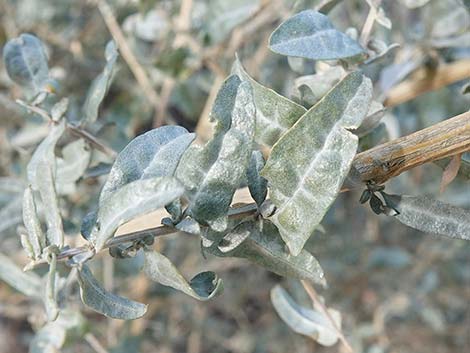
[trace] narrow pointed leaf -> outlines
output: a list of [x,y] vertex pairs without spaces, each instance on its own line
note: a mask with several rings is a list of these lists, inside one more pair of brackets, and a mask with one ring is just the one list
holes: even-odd
[[87,265],[82,265],[78,278],[80,286],[80,293],[83,303],[95,311],[111,318],[126,320],[131,320],[139,318],[143,316],[147,309],[147,305],[107,292],[99,283],[93,275]]
[[389,195],[385,194],[385,200],[388,206],[395,209],[400,213],[393,217],[408,226],[419,230],[423,232],[436,234],[459,239],[470,240],[470,211],[465,209],[448,204],[432,198],[428,196],[409,196]]
[[354,40],[343,33],[335,29],[327,16],[312,10],[306,10],[295,15],[283,22],[272,34],[269,40],[269,46],[271,50],[279,54],[288,56],[301,57],[316,60],[326,60],[350,58],[365,53],[364,49]]
[[277,211],[271,218],[293,255],[298,255],[307,240],[321,221],[324,215],[335,199],[349,170],[358,145],[358,138],[348,130],[356,129],[367,114],[372,92],[372,83],[359,72],[355,72],[348,75],[302,117],[274,146],[261,175],[267,179],[270,187],[270,199],[277,207]]
[[0,279],[8,284],[12,287],[29,297],[39,297],[42,292],[42,287],[41,278],[34,273],[30,272],[24,272],[14,263],[6,256],[0,253]]
[[210,117],[217,122],[214,137],[203,147],[190,147],[183,156],[176,173],[177,178],[182,181],[186,188],[189,201],[188,209],[189,215],[200,223],[208,225],[217,230],[224,230],[227,225],[227,215],[234,193],[245,176],[250,159],[254,139],[255,121],[255,109],[252,91],[249,82],[242,82],[237,75],[232,75],[225,81],[217,95]]
[[44,301],[48,318],[48,321],[55,321],[59,314],[59,308],[57,303],[56,280],[56,273],[57,257],[55,253],[50,253],[51,259],[49,263],[49,271],[47,276],[47,280],[46,284]]
[[280,236],[278,231],[274,225],[268,221],[264,221],[262,230],[259,229],[259,224],[249,221],[240,224],[236,227],[224,237],[218,248],[207,249],[216,256],[245,258],[275,273],[288,278],[295,278],[308,280],[322,285],[326,284],[323,270],[315,257],[305,250],[302,250],[296,257],[289,253]]
[[136,180],[154,177],[167,176],[173,176],[180,159],[184,152],[195,138],[195,134],[190,134],[183,127],[177,126],[164,126],[150,131],[135,138],[120,152],[115,161],[101,192],[100,201],[101,202],[118,189],[131,182]]
[[163,255],[155,251],[146,250],[145,253],[145,260],[143,270],[146,275],[151,279],[163,285],[168,286],[183,292],[188,295],[198,300],[204,301],[210,299],[219,294],[220,294],[223,288],[222,281],[215,273],[210,271],[197,274],[188,284],[188,282],[171,262],[170,260]]
[[306,111],[304,107],[280,95],[273,90],[266,87],[260,84],[250,77],[243,67],[237,56],[232,68],[232,73],[236,74],[244,81],[249,82],[252,87],[255,106],[256,108],[256,123],[255,140],[257,143],[271,147]]
[[[298,305],[292,298],[280,285],[276,285],[271,291],[271,301],[276,311],[283,321],[295,332],[310,337],[323,346],[332,346],[338,341],[339,337],[331,322],[325,315],[318,311]],[[341,325],[339,312],[329,309],[330,314],[335,320],[337,326]]]
[[18,84],[31,90],[34,95],[42,91],[49,80],[49,73],[46,53],[42,42],[36,36],[29,34],[22,34],[18,37],[8,41],[3,50],[3,60],[8,73],[9,77]]
[[114,67],[119,55],[117,48],[117,46],[114,41],[110,41],[107,45],[105,50],[106,64],[101,74],[94,79],[88,92],[86,100],[83,109],[84,114],[83,123],[92,123],[96,121],[100,104],[106,95],[111,84]]
[[253,151],[251,159],[250,164],[247,171],[247,178],[249,190],[250,194],[259,207],[263,203],[266,198],[267,194],[267,180],[259,174],[265,164],[265,159],[260,151],[256,150],[257,151]]
[[154,178],[134,181],[120,188],[104,201],[100,203],[97,218],[97,222],[91,233],[90,238],[95,247],[96,252],[101,250],[108,239],[112,237],[119,226],[139,216],[156,210],[163,207],[183,195],[184,191],[184,187],[173,177]]
[[37,210],[32,189],[28,186],[25,190],[23,198],[23,222],[27,231],[28,242],[31,246],[32,254],[34,260],[38,259],[41,255],[46,243],[45,236],[42,230],[40,222],[37,214]]

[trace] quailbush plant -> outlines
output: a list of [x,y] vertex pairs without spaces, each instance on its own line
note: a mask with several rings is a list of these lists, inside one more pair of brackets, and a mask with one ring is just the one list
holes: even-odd
[[[108,317],[129,320],[144,316],[148,305],[107,292],[94,276],[88,264],[104,248],[116,259],[131,257],[141,250],[146,258],[142,271],[149,279],[174,288],[198,300],[207,301],[223,292],[223,281],[213,271],[201,272],[188,281],[167,257],[152,248],[154,237],[172,232],[187,232],[200,242],[202,255],[245,258],[279,275],[322,286],[327,284],[320,264],[304,245],[320,226],[321,221],[339,194],[348,176],[360,139],[378,126],[383,106],[374,99],[372,82],[360,69],[381,57],[391,48],[382,41],[379,52],[368,45],[378,39],[358,38],[352,29],[346,33],[337,31],[326,15],[307,9],[284,21],[269,38],[269,49],[281,55],[316,60],[329,60],[328,78],[320,87],[315,85],[319,77],[304,78],[298,102],[291,100],[262,85],[251,78],[238,58],[234,58],[231,74],[226,78],[217,94],[210,116],[215,125],[213,137],[204,145],[195,143],[196,135],[179,126],[169,125],[148,131],[136,137],[115,157],[106,145],[90,133],[99,116],[99,108],[110,86],[119,53],[115,43],[110,41],[105,50],[106,66],[90,87],[78,122],[67,118],[68,100],[63,99],[50,106],[45,105],[56,87],[48,72],[47,56],[42,41],[32,34],[23,34],[7,43],[2,54],[10,78],[24,88],[27,100],[19,103],[49,121],[49,133],[35,150],[27,166],[27,184],[23,198],[23,225],[18,231],[22,245],[31,261],[23,274],[9,259],[2,256],[1,277],[21,292],[44,301],[47,323],[38,332],[31,346],[31,352],[46,352],[51,347],[59,349],[65,340],[67,330],[74,330],[82,324],[80,313],[72,310],[62,294],[69,284],[58,269],[58,262],[64,260],[67,267],[77,272],[81,298],[85,306]],[[363,180],[365,189],[360,202],[369,202],[373,212],[389,214],[407,225],[425,231],[468,240],[470,232],[468,224],[469,212],[426,197],[398,196],[385,193],[383,187]],[[93,149],[110,154],[114,161],[96,203],[89,205],[89,212],[82,222],[81,234],[86,240],[86,246],[70,249],[65,237],[61,200],[87,171]],[[339,312],[329,309],[328,316],[322,306],[309,309],[298,306],[283,288],[276,286],[270,294],[278,314],[297,332],[315,338],[321,345],[332,345],[341,337]],[[118,228],[126,222],[164,207],[169,212],[159,228],[128,237],[114,237]],[[235,191],[247,186],[254,203],[233,206]],[[58,141],[70,132],[80,137],[68,142],[57,154]],[[377,22],[388,24],[381,8],[376,7]],[[46,263],[50,268],[43,278],[34,270]]]

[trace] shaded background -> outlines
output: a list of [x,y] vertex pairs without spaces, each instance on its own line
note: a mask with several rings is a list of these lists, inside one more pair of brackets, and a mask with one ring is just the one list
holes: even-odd
[[[113,83],[100,109],[100,116],[93,132],[119,151],[135,136],[150,129],[162,118],[166,124],[178,124],[199,132],[202,141],[211,135],[208,113],[217,88],[229,72],[235,53],[239,55],[248,72],[262,83],[289,97],[302,99],[295,87],[295,78],[315,72],[315,63],[283,57],[270,52],[266,45],[269,35],[280,22],[296,12],[316,6],[319,1],[258,0],[164,1],[117,1],[108,1],[132,51],[149,79],[150,88],[136,80],[126,61],[120,58]],[[325,232],[314,235],[306,245],[324,267],[329,288],[321,292],[329,305],[343,314],[343,330],[357,352],[377,353],[408,352],[470,352],[470,245],[462,240],[451,240],[417,232],[385,216],[377,216],[358,202],[360,191],[342,194],[324,219]],[[224,279],[224,295],[206,303],[200,303],[171,289],[150,282],[139,273],[143,258],[116,261],[107,256],[98,257],[96,271],[108,288],[149,305],[149,312],[141,319],[130,322],[109,319],[84,309],[86,335],[68,340],[63,352],[100,352],[96,341],[109,352],[235,352],[342,352],[340,345],[327,348],[292,332],[277,316],[269,300],[269,290],[280,281],[302,302],[308,305],[308,299],[298,282],[283,279],[243,260],[202,258],[198,239],[182,235],[160,239],[156,244],[188,277],[201,270],[214,270]],[[51,74],[59,85],[55,99],[70,97],[69,120],[79,119],[88,87],[104,66],[104,48],[111,36],[95,1],[25,0],[16,1],[0,0],[0,45],[23,32],[34,33],[47,44]],[[387,43],[401,44],[381,61],[362,68],[374,82],[376,98],[383,99],[400,80],[413,78],[413,72],[470,59],[468,35],[469,22],[452,20],[435,29],[439,20],[466,6],[464,1],[404,1],[384,1],[383,6],[393,25],[392,31],[376,24],[373,34]],[[0,188],[0,253],[8,254],[21,266],[27,262],[15,230],[21,220],[21,200],[25,179],[25,167],[35,147],[47,134],[47,124],[13,102],[23,94],[10,80],[0,62],[0,177],[9,178],[9,186]],[[388,110],[380,130],[360,142],[363,149],[423,128],[468,110],[470,98],[461,94],[463,80],[422,95]],[[43,308],[0,282],[0,352],[26,352]],[[460,175],[441,195],[438,191],[443,169],[433,163],[410,171],[388,183],[387,192],[403,194],[428,194],[456,205],[470,207],[468,179]],[[63,201],[63,212],[69,245],[79,241],[78,226],[89,205],[96,201],[103,178],[89,177],[79,181],[76,190]],[[328,14],[338,29],[356,28],[360,31],[369,9],[366,1],[343,1]],[[82,308],[76,293],[72,293],[78,308]]]

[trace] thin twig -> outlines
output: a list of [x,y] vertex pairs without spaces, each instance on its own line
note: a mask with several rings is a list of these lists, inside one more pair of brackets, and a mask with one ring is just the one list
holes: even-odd
[[[159,96],[153,87],[151,82],[146,72],[133,53],[131,48],[128,43],[117,21],[109,4],[104,0],[97,0],[97,6],[109,31],[116,42],[124,59],[147,98],[154,108],[156,113],[158,109],[160,98]],[[156,128],[164,124],[164,116],[157,116],[155,124]]]
[[327,308],[323,302],[319,298],[313,286],[306,281],[305,280],[301,280],[302,285],[312,301],[315,306],[319,308],[328,319],[331,323],[332,326],[336,332],[340,340],[349,353],[354,353],[354,351],[342,332],[329,312]]
[[369,12],[361,32],[360,39],[360,43],[365,47],[366,47],[377,15],[377,8],[380,6],[381,0],[378,0],[376,6],[370,5],[370,7]]

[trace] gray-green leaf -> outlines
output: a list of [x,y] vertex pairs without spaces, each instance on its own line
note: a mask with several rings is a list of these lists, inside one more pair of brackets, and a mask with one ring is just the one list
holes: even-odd
[[245,258],[273,272],[285,277],[309,280],[322,285],[326,284],[323,270],[315,257],[305,250],[302,250],[296,257],[288,252],[275,226],[268,221],[264,221],[261,230],[258,223],[252,221],[248,221],[240,224],[227,234],[222,240],[216,249],[213,247],[207,250],[217,256]]
[[448,204],[432,198],[428,196],[410,196],[386,195],[385,199],[387,206],[392,207],[400,213],[393,217],[408,226],[419,230],[423,232],[436,234],[459,239],[470,240],[470,211],[465,209]]
[[269,40],[269,46],[272,51],[282,55],[300,57],[316,60],[322,60],[341,59],[353,57],[366,52],[356,41],[334,28],[328,17],[318,12],[311,10],[306,10],[295,15],[283,22],[272,34]]
[[[280,285],[276,285],[271,291],[271,301],[276,311],[283,321],[295,332],[310,337],[322,345],[327,346],[332,346],[338,341],[339,337],[337,332],[328,318],[320,311],[304,307],[297,304],[292,298]],[[340,313],[330,308],[328,311],[335,321],[337,326],[341,328],[341,317]]]
[[203,301],[208,300],[221,293],[223,288],[222,281],[215,273],[210,271],[197,274],[189,283],[187,281],[169,259],[163,255],[155,251],[146,250],[145,253],[145,260],[143,270],[146,275],[152,280],[167,286],[177,289],[194,298]]
[[59,193],[63,194],[67,193],[71,190],[75,190],[75,184],[84,174],[89,164],[91,156],[91,150],[84,139],[78,139],[66,145],[62,150],[62,154],[63,158],[57,158],[57,165],[56,186]]
[[94,245],[96,251],[102,250],[107,240],[112,237],[119,226],[132,219],[163,207],[183,195],[184,189],[182,184],[172,177],[158,177],[154,178],[134,181],[122,187],[108,197],[102,202],[100,202],[96,224],[90,236],[90,240]]
[[100,195],[100,202],[104,201],[111,194],[126,184],[136,180],[164,176],[173,176],[182,155],[194,139],[196,135],[187,133],[187,130],[179,126],[164,126],[150,131],[135,138],[120,152],[115,161]]
[[37,211],[33,193],[31,187],[27,187],[24,192],[23,201],[23,220],[25,227],[27,231],[28,241],[31,246],[32,254],[33,255],[32,259],[35,260],[41,256],[43,248],[45,247],[46,242],[37,213]]
[[255,201],[258,206],[262,204],[266,198],[267,194],[267,180],[260,175],[260,172],[266,163],[262,154],[259,150],[255,150],[252,154],[250,164],[247,171],[247,180],[250,194]]
[[55,321],[59,314],[59,308],[57,302],[56,279],[56,273],[57,257],[55,253],[51,252],[50,254],[49,271],[47,276],[47,280],[45,288],[45,292],[44,301],[49,322],[50,321]]
[[115,41],[109,41],[106,47],[105,56],[107,61],[102,73],[94,79],[88,91],[85,103],[83,107],[83,111],[84,115],[83,119],[83,123],[92,123],[97,120],[99,107],[107,92],[111,84],[114,67],[119,55]]
[[371,81],[359,72],[355,72],[348,75],[302,117],[274,146],[261,175],[268,179],[271,200],[277,207],[277,211],[271,218],[293,255],[298,255],[308,239],[320,222],[324,215],[335,199],[349,170],[358,145],[358,138],[348,130],[358,128],[367,113],[372,93]]
[[213,229],[221,231],[227,227],[227,215],[234,193],[245,176],[251,156],[255,126],[255,109],[251,85],[247,82],[242,82],[238,76],[232,75],[225,81],[217,95],[210,117],[217,122],[214,136],[204,147],[194,146],[190,147],[183,156],[176,172],[178,179],[182,181],[187,190],[187,195],[190,201],[188,207],[188,214],[200,223],[210,225]]
[[256,123],[255,140],[257,143],[271,147],[280,137],[284,133],[306,112],[305,108],[292,101],[287,98],[280,95],[273,90],[266,87],[260,84],[250,77],[243,67],[237,56],[232,68],[232,73],[237,74],[243,81],[247,81],[252,85],[254,101],[256,109]]
[[40,297],[42,291],[42,287],[41,278],[34,273],[30,272],[27,273],[22,271],[19,267],[6,256],[0,253],[0,280],[4,281],[12,287],[29,297]]
[[143,316],[147,309],[147,305],[127,299],[106,291],[99,283],[93,275],[88,266],[84,264],[79,272],[79,276],[80,292],[83,303],[95,311],[111,318],[126,320],[131,320],[139,318]]
[[18,37],[8,41],[3,50],[3,60],[9,76],[11,79],[20,85],[31,90],[34,95],[44,90],[45,86],[49,80],[48,61],[43,43],[36,37],[30,34],[22,34]]

